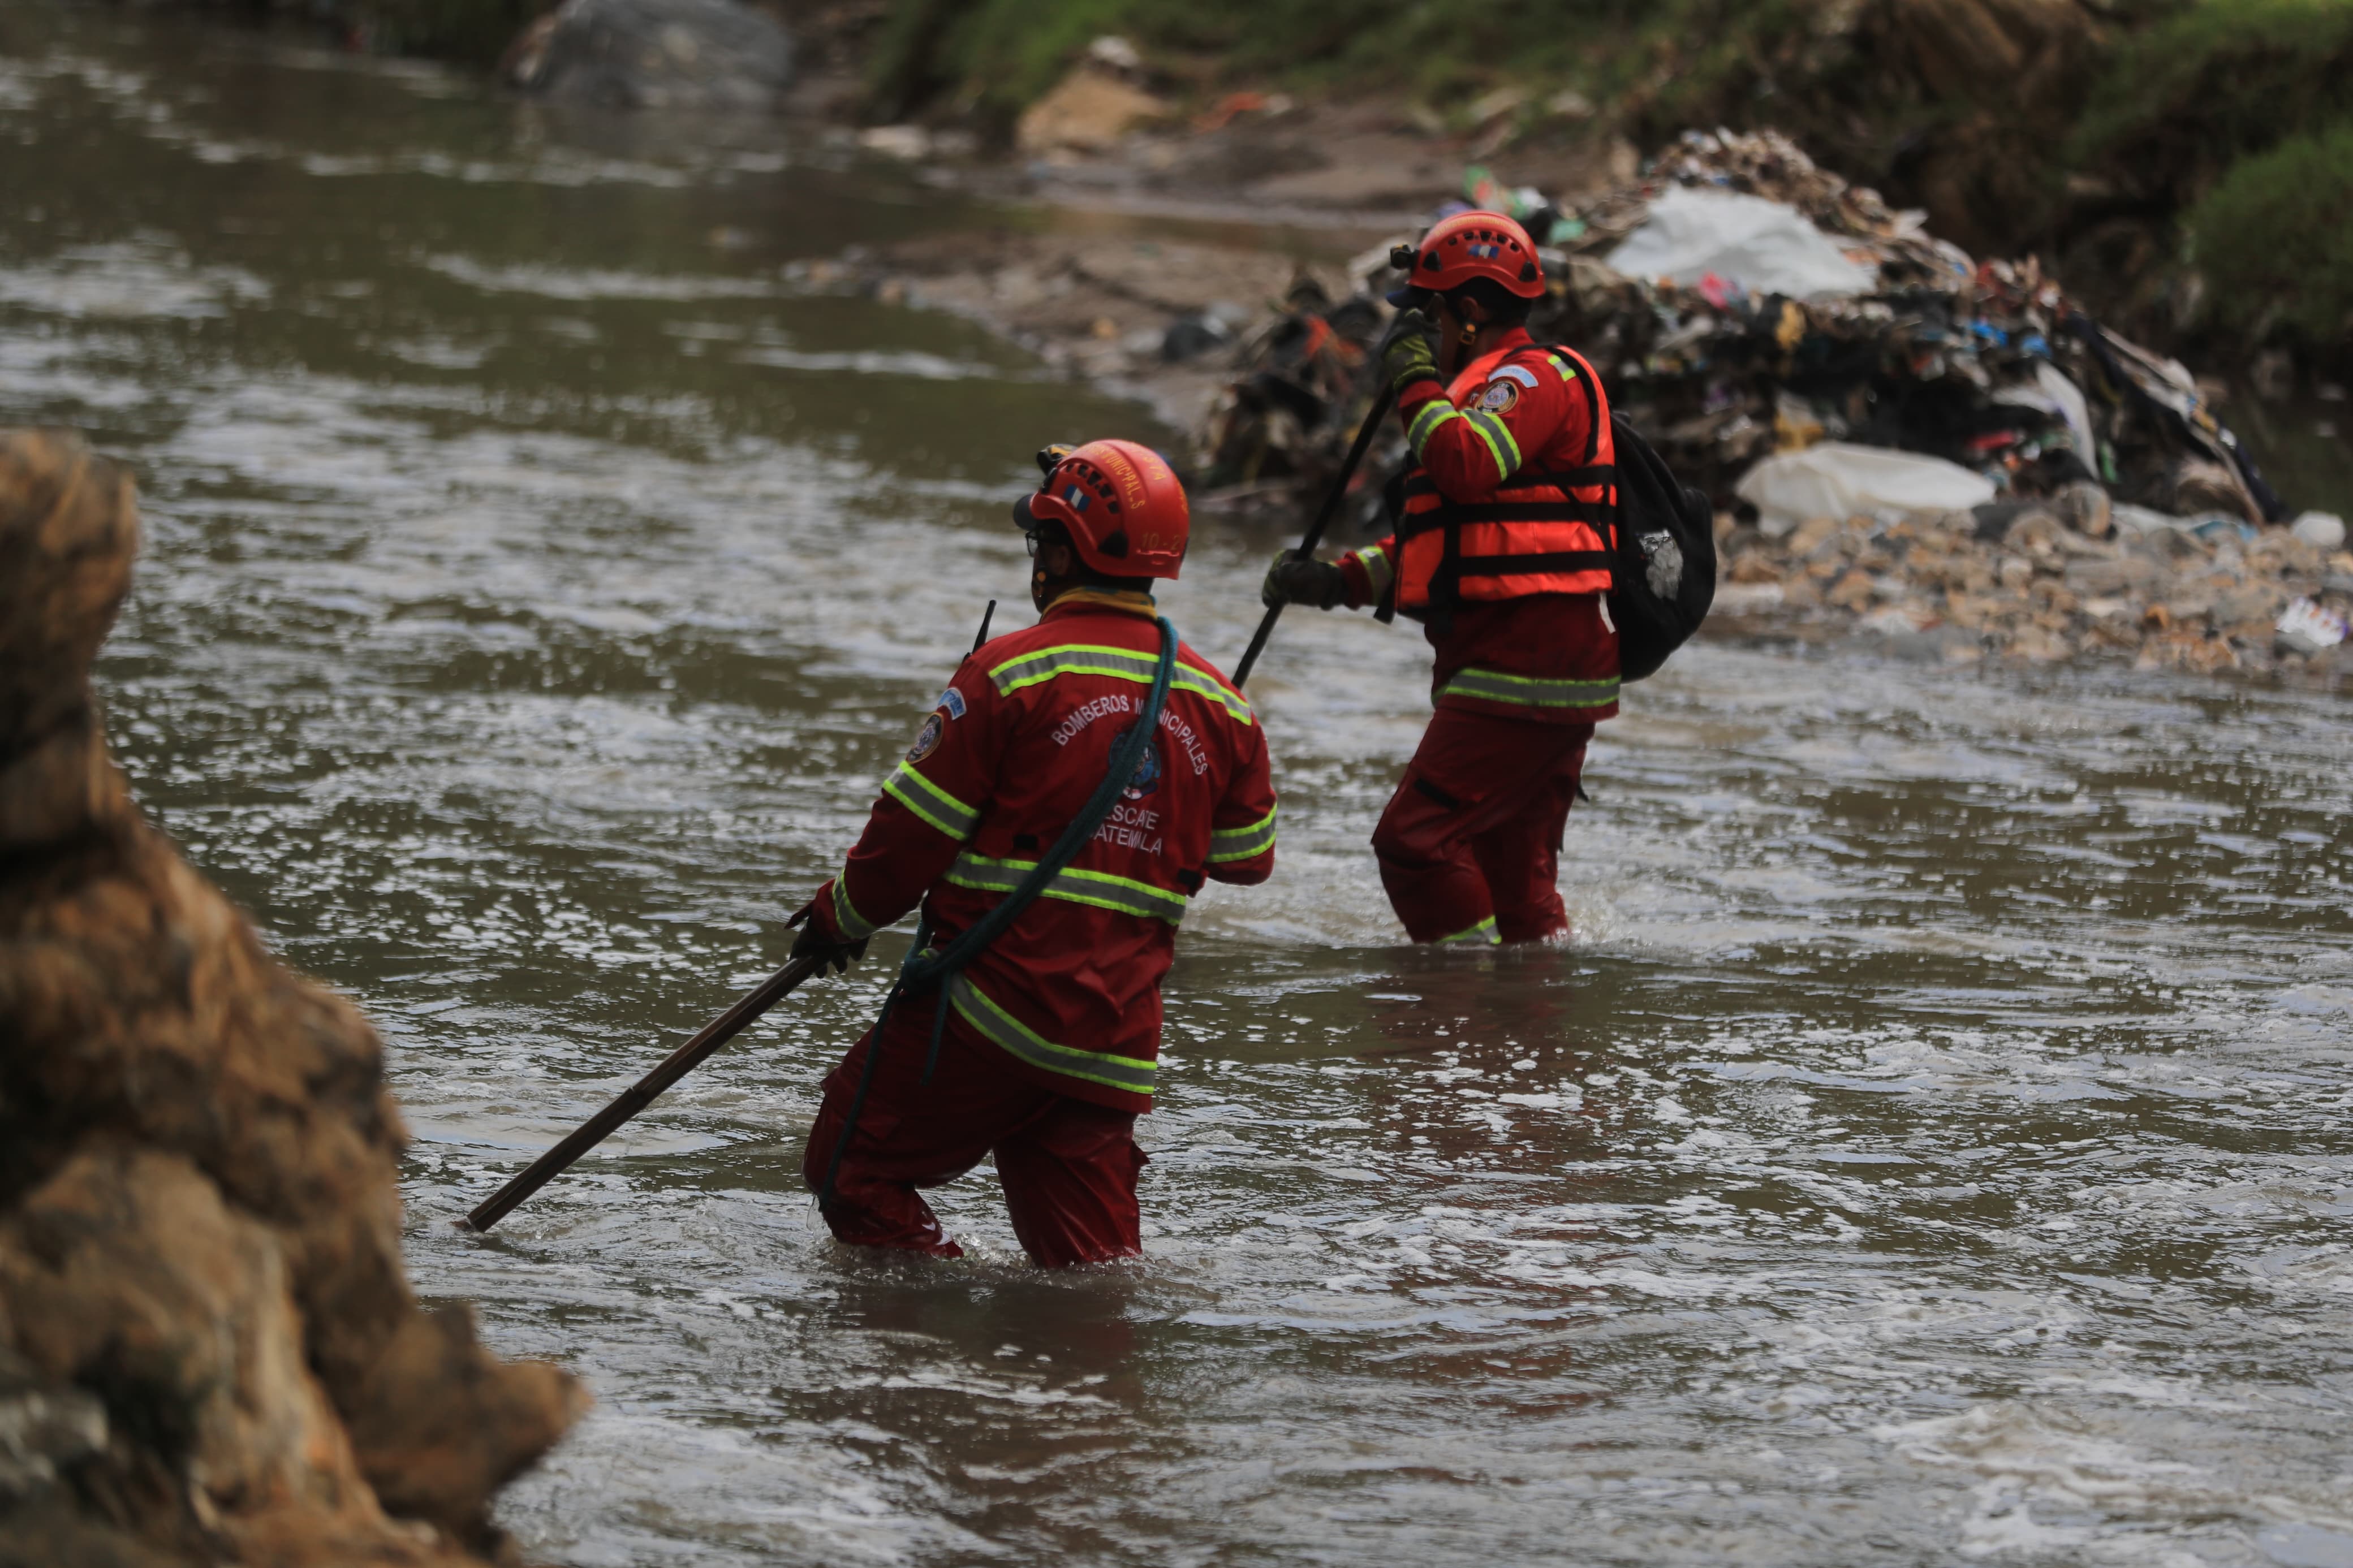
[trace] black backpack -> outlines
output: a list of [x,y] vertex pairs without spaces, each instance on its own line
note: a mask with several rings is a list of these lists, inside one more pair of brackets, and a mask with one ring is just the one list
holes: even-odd
[[1621,414],[1611,411],[1618,504],[1609,605],[1619,636],[1621,681],[1641,680],[1654,673],[1697,628],[1712,605],[1716,575],[1713,507],[1704,494],[1680,483],[1664,461]]

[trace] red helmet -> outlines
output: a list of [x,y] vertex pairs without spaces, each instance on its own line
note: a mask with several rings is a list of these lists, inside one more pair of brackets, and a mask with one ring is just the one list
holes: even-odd
[[[1542,268],[1533,240],[1518,221],[1499,213],[1473,210],[1446,217],[1427,232],[1413,257],[1407,284],[1389,297],[1393,304],[1411,303],[1411,291],[1419,290],[1444,294],[1478,277],[1493,279],[1516,297],[1533,299],[1545,293]],[[1407,247],[1399,247],[1400,258]]]
[[1122,439],[1101,439],[1067,450],[1050,448],[1039,454],[1045,478],[1038,491],[1015,502],[1013,519],[1027,531],[1048,520],[1061,524],[1084,564],[1106,576],[1177,578],[1189,539],[1189,505],[1182,486],[1166,462],[1147,447]]

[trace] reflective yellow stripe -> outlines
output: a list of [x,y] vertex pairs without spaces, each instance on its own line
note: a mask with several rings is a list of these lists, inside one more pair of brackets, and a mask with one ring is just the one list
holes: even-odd
[[1472,410],[1464,415],[1472,427],[1486,443],[1498,466],[1500,479],[1508,479],[1521,464],[1521,453],[1508,427],[1499,416],[1487,410]]
[[1556,679],[1521,677],[1472,668],[1458,672],[1440,689],[1439,697],[1456,695],[1524,706],[1556,708],[1578,708],[1602,706],[1619,700],[1621,683],[1615,678],[1595,680]]
[[1449,420],[1461,417],[1461,411],[1442,400],[1436,400],[1424,407],[1409,425],[1408,438],[1416,458],[1419,460],[1429,441],[1437,430]]
[[[1098,871],[1066,868],[1043,888],[1040,896],[1166,921],[1180,924],[1188,904],[1185,894],[1145,882]],[[960,855],[945,875],[952,884],[981,890],[1012,892],[1039,863],[1033,860],[995,859],[968,853]]]
[[880,928],[863,919],[854,908],[847,892],[847,867],[834,881],[833,908],[835,924],[844,937],[851,941],[862,940],[871,935]]
[[1577,373],[1574,366],[1557,355],[1548,353],[1546,357],[1548,362],[1557,372],[1564,382],[1572,382],[1577,379]]
[[1156,1085],[1156,1064],[1107,1053],[1087,1051],[1049,1041],[1024,1025],[978,990],[961,972],[951,978],[947,989],[950,1004],[976,1031],[1020,1059],[1044,1070],[1149,1097]]
[[1385,594],[1395,574],[1394,565],[1382,547],[1374,545],[1356,552],[1356,559],[1366,572],[1372,598],[1378,599]]
[[902,762],[885,780],[882,789],[925,822],[959,842],[968,839],[979,822],[979,813],[916,773],[911,765]]
[[1212,831],[1208,864],[1219,864],[1255,858],[1272,848],[1276,842],[1277,810],[1272,810],[1260,822],[1243,827]]
[[[1025,654],[990,669],[988,678],[1002,695],[1064,675],[1095,675],[1150,685],[1157,671],[1157,656],[1097,645],[1062,645]],[[1236,721],[1248,726],[1255,721],[1249,702],[1215,677],[1180,662],[1172,672],[1170,687],[1217,701]]]
[[1491,915],[1471,928],[1439,939],[1438,945],[1471,944],[1484,945],[1501,945],[1495,918]]

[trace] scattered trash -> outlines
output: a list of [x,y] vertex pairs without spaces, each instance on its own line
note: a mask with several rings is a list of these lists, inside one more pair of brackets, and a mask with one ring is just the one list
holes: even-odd
[[[1648,220],[1609,255],[1609,265],[1621,274],[1701,288],[1712,275],[1749,294],[1778,293],[1798,299],[1861,293],[1873,285],[1873,271],[1849,259],[1841,247],[1793,207],[1758,196],[1706,189],[1674,187],[1662,193],[1650,205]],[[1729,309],[1733,296],[1719,295],[1709,302],[1717,310]]]
[[2292,600],[2277,621],[2275,628],[2280,645],[2285,649],[2311,657],[2344,643],[2348,635],[2347,618],[2320,607],[2310,599],[2300,597]]
[[858,140],[863,149],[884,156],[909,162],[922,161],[932,151],[932,139],[926,128],[913,124],[895,124],[869,128],[860,132]]
[[1230,344],[1234,336],[1232,330],[1214,313],[1204,311],[1178,316],[1171,321],[1161,339],[1159,352],[1164,361],[1173,363],[1189,361],[1211,351]]
[[[1649,172],[1567,213],[1472,165],[1465,190],[1482,205],[1524,214],[1543,249],[1548,285],[1529,322],[1538,340],[1574,343],[1600,371],[1615,402],[1684,479],[1717,498],[1724,572],[1715,613],[1814,634],[1868,626],[1896,657],[1957,661],[1989,656],[2041,661],[2095,652],[2195,671],[2269,668],[2280,609],[2302,596],[2334,616],[2353,609],[2353,565],[2339,520],[2311,514],[2302,528],[2265,527],[2288,514],[2188,369],[2092,321],[2032,260],[1981,262],[1926,233],[1924,219],[1818,168],[1784,136],[1687,133]],[[1197,442],[1210,508],[1287,510],[1332,473],[1375,388],[1368,355],[1388,313],[1378,297],[1395,283],[1383,244],[1351,264],[1362,290],[1343,300],[1296,289],[1278,318],[1234,346],[1235,376]],[[1366,465],[1351,509],[1361,532],[1383,526],[1380,486],[1407,458],[1392,431]]]
[[2334,551],[2344,548],[2347,537],[2347,528],[2343,519],[2336,514],[2307,510],[2296,518],[2290,528],[2295,537],[2324,550]]

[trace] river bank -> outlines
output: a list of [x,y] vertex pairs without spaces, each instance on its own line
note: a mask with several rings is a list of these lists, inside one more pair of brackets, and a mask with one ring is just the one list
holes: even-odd
[[[598,1403],[494,1508],[525,1560],[655,1568],[1399,1562],[1433,1567],[2173,1561],[2253,1568],[2353,1551],[2344,1474],[2353,1042],[2353,780],[2341,698],[2067,664],[1938,668],[1757,639],[1704,639],[1598,730],[1561,864],[1574,940],[1497,955],[1407,947],[1366,842],[1429,719],[1427,647],[1364,616],[1286,615],[1251,689],[1283,796],[1275,877],[1193,902],[1166,992],[1166,1089],[1142,1123],[1146,1258],[1088,1275],[1029,1268],[985,1169],[934,1194],[967,1258],[908,1268],[844,1254],[808,1209],[797,1162],[826,1073],[872,1020],[905,936],[797,994],[486,1238],[455,1219],[785,960],[785,913],[834,872],[992,596],[1000,630],[1022,624],[1027,560],[1004,512],[1039,440],[1074,431],[1167,440],[1166,426],[955,316],[790,285],[789,263],[1018,222],[1156,243],[1166,222],[981,205],[767,126],[719,152],[659,146],[643,123],[574,122],[441,72],[34,0],[0,7],[0,143],[19,151],[0,216],[0,425],[79,426],[139,477],[147,541],[137,586],[93,673],[111,751],[146,814],[285,957],[375,1019],[410,1140],[398,1160],[402,1258],[423,1300],[471,1303],[490,1350],[571,1368]],[[1205,524],[1163,607],[1221,665],[1252,636],[1258,584],[1283,525]]]

